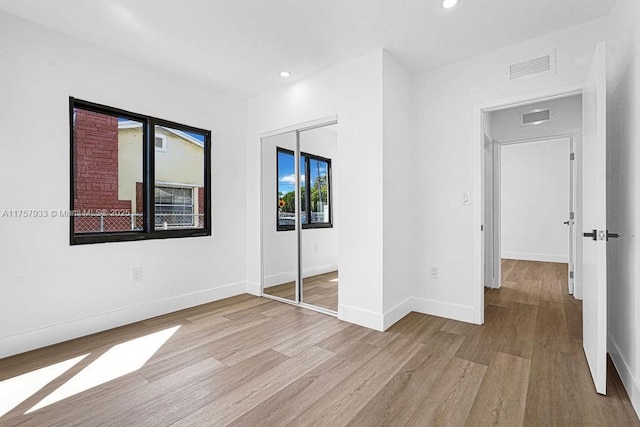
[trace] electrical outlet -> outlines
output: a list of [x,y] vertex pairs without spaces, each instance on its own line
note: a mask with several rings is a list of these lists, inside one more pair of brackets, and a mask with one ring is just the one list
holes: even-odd
[[433,279],[438,279],[439,277],[439,267],[435,266],[431,266],[430,269],[430,278]]
[[132,281],[135,282],[142,282],[142,267],[136,267],[132,268]]

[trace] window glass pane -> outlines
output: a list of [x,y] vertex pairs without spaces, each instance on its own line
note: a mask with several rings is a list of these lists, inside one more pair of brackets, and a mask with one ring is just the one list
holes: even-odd
[[75,107],[73,116],[74,206],[74,230],[75,234],[141,230],[143,226],[142,214],[143,210],[142,184],[143,180],[143,123],[111,115],[99,113]]
[[286,228],[295,226],[295,182],[294,153],[285,150],[277,149],[277,159],[278,169],[277,173],[278,187],[278,228]]
[[330,223],[329,206],[330,208],[329,198],[330,194],[329,189],[329,167],[327,161],[311,158],[309,172],[310,176],[311,212],[311,223]]
[[203,228],[206,209],[206,204],[204,183],[205,171],[205,158],[204,153],[205,135],[194,133],[157,125],[155,129],[156,145],[159,138],[164,150],[157,150],[155,156],[155,228],[159,230],[194,228]]

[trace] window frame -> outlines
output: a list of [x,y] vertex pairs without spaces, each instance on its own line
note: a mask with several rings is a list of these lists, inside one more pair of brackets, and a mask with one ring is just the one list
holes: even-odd
[[[73,97],[69,97],[70,173],[70,198],[69,202],[70,212],[74,213],[75,183],[74,110],[79,109],[134,120],[142,123],[142,163],[143,211],[143,226],[141,230],[134,230],[107,232],[97,232],[76,234],[74,228],[74,215],[69,215],[69,227],[70,244],[75,245],[99,243],[149,240],[173,238],[198,237],[212,236],[211,141],[211,131],[175,122],[78,99]],[[155,229],[155,156],[156,152],[155,143],[155,126],[167,127],[182,131],[200,134],[204,136],[203,150],[204,154],[203,175],[204,181],[204,211],[203,228],[166,229]]]
[[[311,207],[310,186],[310,179],[306,178],[310,176],[310,164],[312,159],[327,163],[327,171],[329,206],[329,218],[328,222],[316,223],[310,222],[302,223],[302,229],[314,229],[333,228],[333,206],[332,183],[332,170],[331,159],[309,153],[301,152],[298,161],[300,163],[300,158],[304,157],[308,160],[304,161],[305,169],[304,173],[305,179],[305,207],[307,214],[307,220],[311,222]],[[295,230],[295,225],[280,225],[279,220],[279,212],[278,205],[279,199],[278,195],[279,181],[279,154],[281,153],[293,155],[294,159],[294,166],[296,161],[295,156],[295,151],[276,146],[276,231],[286,231]],[[300,210],[300,205],[296,207]]]

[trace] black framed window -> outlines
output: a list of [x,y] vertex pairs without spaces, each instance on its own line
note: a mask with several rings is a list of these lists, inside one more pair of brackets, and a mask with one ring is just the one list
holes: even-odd
[[210,169],[211,131],[76,99],[70,97],[71,177],[70,244],[77,244],[166,238],[211,236],[211,173]]
[[[300,216],[303,229],[316,228],[332,228],[331,168],[331,160],[323,157],[308,153],[300,153]],[[277,147],[277,231],[295,230],[295,155],[293,151]]]

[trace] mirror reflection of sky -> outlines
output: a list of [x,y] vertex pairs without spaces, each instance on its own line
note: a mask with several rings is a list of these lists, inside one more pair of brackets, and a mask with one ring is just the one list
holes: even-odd
[[[278,193],[285,194],[294,191],[295,185],[294,154],[278,151]],[[327,162],[311,159],[310,168],[310,175],[311,183],[315,183],[318,176],[327,176]],[[305,171],[305,164],[306,156],[300,156],[300,170]],[[305,182],[305,177],[303,173],[300,180],[301,182]]]
[[[287,153],[278,151],[278,192],[284,194],[294,191],[295,185],[294,155]],[[301,157],[301,169],[303,164]]]

